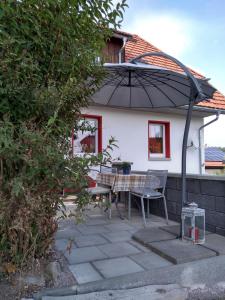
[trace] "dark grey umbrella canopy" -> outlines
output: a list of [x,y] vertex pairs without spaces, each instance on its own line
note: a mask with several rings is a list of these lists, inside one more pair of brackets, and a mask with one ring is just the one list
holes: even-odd
[[92,96],[93,103],[110,106],[130,108],[149,108],[172,107],[177,107],[187,105],[190,99],[194,97],[196,103],[208,99],[212,98],[215,89],[205,80],[196,78],[202,92],[200,95],[196,90],[196,94],[191,96],[191,82],[186,74],[172,71],[167,69],[152,65],[140,63],[130,63],[110,64],[108,63],[104,65],[106,71],[106,75],[99,90]]

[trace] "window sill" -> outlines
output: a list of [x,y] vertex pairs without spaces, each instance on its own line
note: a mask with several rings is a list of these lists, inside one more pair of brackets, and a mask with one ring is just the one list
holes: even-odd
[[171,158],[149,158],[148,161],[171,161]]

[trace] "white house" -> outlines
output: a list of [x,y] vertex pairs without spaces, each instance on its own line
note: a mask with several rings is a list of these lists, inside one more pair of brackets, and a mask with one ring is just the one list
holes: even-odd
[[[93,153],[97,153],[107,146],[109,138],[113,136],[117,141],[118,148],[115,148],[112,155],[114,159],[133,162],[132,170],[143,171],[150,169],[166,169],[170,172],[179,173],[181,170],[181,158],[182,144],[186,114],[186,108],[168,109],[136,110],[99,106],[91,106],[83,110],[83,114],[86,120],[91,121],[97,129],[95,133],[92,132],[80,133],[80,138],[73,142],[73,148],[74,154],[80,151],[79,149]],[[195,174],[200,172],[200,165],[204,171],[204,137],[202,133],[199,140],[199,129],[204,123],[204,117],[215,114],[219,110],[225,114],[225,97],[217,91],[211,101],[206,103],[201,103],[195,106],[192,119],[188,142],[189,146],[187,156],[187,173]],[[104,54],[108,62],[116,63],[126,61],[140,54],[147,52],[155,52],[160,50],[138,36],[116,31],[113,38],[108,42]],[[144,62],[154,64],[175,71],[181,71],[177,65],[167,59],[156,57],[152,58],[148,57]],[[196,77],[204,77],[200,74],[192,70],[191,71]]]

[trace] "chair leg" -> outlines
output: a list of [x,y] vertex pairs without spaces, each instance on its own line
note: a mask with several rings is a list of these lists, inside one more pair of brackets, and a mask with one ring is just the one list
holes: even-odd
[[149,199],[147,199],[147,218],[149,218],[149,210],[150,212],[149,207]]
[[109,208],[108,209],[109,219],[111,219],[111,208],[112,198],[112,194],[110,191],[109,196],[109,204],[108,202]]
[[104,197],[102,194],[100,197],[100,206],[101,214],[103,214],[104,210],[103,208],[104,204]]
[[128,204],[128,220],[130,220],[131,216],[131,194],[129,191]]
[[144,199],[145,198],[141,197],[141,201],[142,213],[144,226],[146,227],[145,211],[144,204]]
[[124,218],[121,213],[119,209],[118,202],[118,197],[119,197],[118,193],[117,193],[115,201],[115,205],[120,218],[121,219],[123,220]]
[[164,195],[163,197],[164,207],[166,219],[167,226],[168,224],[168,215],[167,208],[166,199]]

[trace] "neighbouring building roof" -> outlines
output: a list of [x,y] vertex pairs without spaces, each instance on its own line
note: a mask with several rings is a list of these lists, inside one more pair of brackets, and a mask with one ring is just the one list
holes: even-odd
[[[161,50],[156,47],[139,36],[135,34],[132,34],[121,31],[117,31],[115,32],[125,36],[129,36],[125,46],[125,60],[126,62],[135,57],[146,52],[161,52]],[[214,94],[213,99],[210,100],[210,102],[206,101],[198,103],[198,106],[203,107],[211,108],[212,109],[225,110],[225,96],[217,90]],[[182,69],[173,62],[165,58],[161,57],[145,57],[143,61],[156,65],[178,72],[183,72]],[[203,75],[189,68],[194,75],[199,78],[204,78]]]

